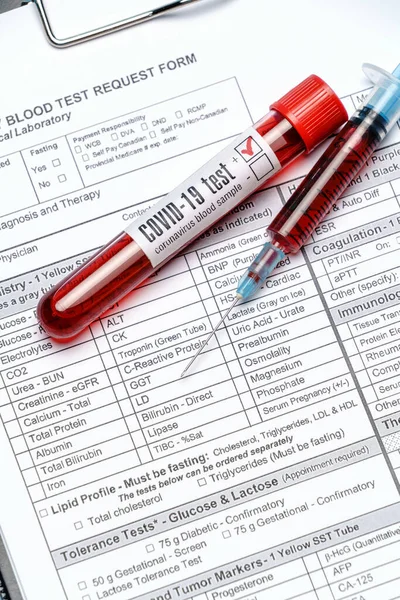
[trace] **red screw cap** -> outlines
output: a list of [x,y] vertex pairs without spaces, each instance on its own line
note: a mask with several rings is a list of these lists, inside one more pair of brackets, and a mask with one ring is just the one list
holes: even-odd
[[322,79],[315,75],[311,75],[270,106],[270,108],[277,111],[285,117],[297,131],[305,144],[307,152],[311,152],[314,148],[337,130],[348,118],[347,112],[340,99],[334,92]]

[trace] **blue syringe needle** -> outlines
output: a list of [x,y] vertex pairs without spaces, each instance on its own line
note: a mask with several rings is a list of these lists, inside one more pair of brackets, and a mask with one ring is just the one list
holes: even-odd
[[231,305],[223,315],[218,323],[210,333],[198,351],[185,368],[181,375],[181,379],[190,368],[197,358],[207,345],[217,330],[227,317],[232,310],[242,298],[239,296],[237,296]]
[[285,254],[280,248],[268,242],[264,245],[262,249],[253,261],[240,280],[236,292],[236,298],[206,339],[198,351],[188,364],[182,373],[181,378],[186,374],[199,355],[204,349],[219,327],[225,320],[236,305],[242,300],[246,300],[252,296],[262,285],[276,266],[278,262],[284,258]]

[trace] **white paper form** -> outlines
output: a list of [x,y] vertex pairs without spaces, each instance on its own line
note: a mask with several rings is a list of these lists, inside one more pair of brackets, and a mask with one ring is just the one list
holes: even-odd
[[[343,73],[319,51],[342,24],[340,1],[320,15],[319,2],[306,2],[309,20],[294,2],[273,9],[257,1],[258,19],[248,12],[248,3],[232,0],[148,25],[63,52],[48,47],[32,5],[1,19],[0,45],[11,54],[24,41],[25,50],[1,65],[0,136],[0,386],[1,526],[28,600],[99,600],[104,598],[178,600],[270,599],[277,600],[393,600],[400,595],[400,462],[399,357],[400,313],[398,306],[400,132],[397,126],[301,254],[288,258],[255,299],[237,308],[188,377],[179,381],[180,372],[231,299],[239,275],[264,240],[264,230],[316,156],[284,172],[270,189],[254,195],[71,344],[56,344],[38,327],[34,312],[39,296],[265,112],[270,103],[311,72],[320,73],[341,95],[351,114],[369,83],[359,76],[361,62],[367,59],[391,70],[398,59],[391,52],[400,6],[384,1],[378,14],[366,14],[360,2],[351,3],[349,18],[359,25],[347,43]],[[376,34],[386,31],[366,57],[362,47],[363,31]]]

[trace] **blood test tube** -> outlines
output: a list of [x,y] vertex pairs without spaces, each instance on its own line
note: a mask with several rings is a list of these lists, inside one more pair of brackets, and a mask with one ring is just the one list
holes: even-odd
[[38,318],[47,333],[55,339],[69,339],[75,336],[221,218],[260,187],[271,177],[297,157],[312,150],[341,126],[347,118],[346,110],[337,96],[325,82],[312,74],[272,105],[267,115],[237,138],[199,170],[153,206],[84,264],[43,296],[37,308]]

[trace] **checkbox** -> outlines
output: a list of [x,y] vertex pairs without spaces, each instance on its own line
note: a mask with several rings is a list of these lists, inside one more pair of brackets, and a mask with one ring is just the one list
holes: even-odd
[[[203,301],[203,305],[205,309],[208,313],[209,314],[218,313],[219,309],[214,298],[209,298]],[[221,310],[225,309],[221,306]]]
[[23,436],[21,435],[11,440],[11,444],[16,455],[17,454],[18,454],[28,450],[28,447],[25,440]]
[[111,139],[114,141],[118,140],[119,138],[118,134],[116,133],[112,133],[111,135]]
[[234,379],[236,389],[239,394],[244,393],[242,392],[247,392],[249,389],[246,379],[242,374]]
[[0,414],[3,420],[3,422],[7,422],[15,419],[16,416],[12,405],[7,405],[0,408]]
[[116,366],[116,362],[112,352],[110,350],[109,352],[103,353],[102,356],[103,363],[105,368],[108,369]]
[[[231,343],[231,341],[227,332],[224,328],[223,330],[219,330],[215,332],[217,340],[218,340],[220,346],[230,347]],[[225,350],[224,348],[223,353]]]
[[45,495],[41,482],[39,484],[29,487],[28,490],[32,502],[37,502],[46,498]]
[[[252,395],[250,391],[246,391],[246,392],[240,394],[240,397],[242,405],[244,409],[253,409],[255,405]],[[236,383],[236,378],[235,381]]]
[[225,361],[227,362],[235,359],[236,357],[235,351],[231,344],[226,346],[227,347],[222,348],[222,350],[224,357]]
[[146,545],[146,552],[148,553],[150,553],[154,552],[155,548],[153,544],[150,544]]
[[39,516],[42,518],[44,518],[48,516],[48,512],[47,509],[43,509],[39,511]]
[[231,375],[233,378],[241,375],[242,374],[242,370],[239,361],[235,360],[228,362],[227,365]]
[[108,372],[109,378],[112,385],[122,382],[122,378],[120,373],[118,367],[113,367],[108,370]]
[[136,448],[142,447],[146,444],[146,440],[143,435],[142,431],[132,431],[130,428],[131,434],[131,438]]
[[75,148],[74,149],[77,154],[80,154],[82,152],[82,148],[79,146],[75,146]]
[[81,521],[79,521],[74,523],[74,526],[76,530],[79,530],[83,528],[83,525]]
[[136,432],[140,434],[137,439],[138,443],[137,445],[140,446],[146,443],[142,431],[138,431],[140,430],[140,424],[138,418],[136,414],[132,414],[127,416],[126,423],[128,428],[131,433]]
[[17,460],[21,470],[23,470],[34,467],[34,464],[32,460],[31,456],[29,452],[25,452],[18,455],[17,456]]
[[235,148],[236,151],[243,160],[248,163],[254,159],[262,150],[262,149],[252,136],[249,136],[239,143]]
[[35,468],[32,468],[22,471],[22,474],[24,479],[27,486],[29,486],[40,483],[40,481],[37,472]]
[[202,487],[207,485],[207,482],[205,478],[202,478],[197,480],[199,486]]
[[84,154],[83,156],[82,154],[82,158],[83,162],[88,162],[89,160],[89,156],[88,154]]
[[79,582],[78,585],[79,590],[83,590],[87,589],[87,585],[86,582],[82,581],[83,582]]
[[4,424],[4,426],[6,430],[9,437],[11,438],[19,436],[22,432],[19,424],[17,420],[13,420]]
[[250,167],[256,177],[258,181],[260,181],[273,170],[273,166],[270,160],[266,154],[263,154],[250,165]]
[[60,183],[62,183],[66,181],[67,180],[67,176],[66,178],[65,174],[62,174],[58,176],[58,179]]
[[154,131],[150,131],[149,136],[150,134],[150,138],[154,138],[156,137],[156,133]]
[[153,462],[153,459],[148,448],[147,447],[142,447],[137,449],[138,455],[142,465],[149,462]]
[[183,116],[183,115],[182,111],[176,111],[175,116],[178,118],[182,118]]
[[198,284],[197,289],[200,296],[203,300],[210,298],[213,296],[210,286],[208,282],[203,282],[205,283]]
[[224,539],[227,539],[231,537],[231,534],[229,530],[227,530],[222,532],[222,535]]
[[148,126],[147,123],[142,123],[141,125],[141,129],[144,131],[148,130]]
[[261,422],[261,418],[257,408],[253,408],[251,409],[246,411],[250,424],[251,425],[255,425],[260,423]]
[[204,271],[201,268],[197,268],[192,270],[192,274],[195,284],[201,284],[207,281],[207,279]]
[[130,399],[124,399],[119,402],[119,403],[122,413],[124,416],[128,416],[132,415],[133,411]]
[[[124,384],[125,383],[120,383],[113,386],[115,395],[116,395],[117,400],[122,401],[127,398],[128,395],[127,390]],[[132,414],[133,410],[132,410],[131,406],[130,406],[127,413],[124,412],[125,415],[130,414]],[[130,400],[128,399],[129,404],[130,404]],[[121,405],[121,409],[122,407],[124,405]]]
[[110,346],[108,341],[107,338],[103,337],[101,337],[96,339],[96,343],[98,352],[101,353],[110,351]]
[[61,161],[58,159],[54,159],[52,162],[53,166],[56,167],[60,166],[61,165]]
[[309,576],[313,585],[314,589],[320,588],[326,586],[326,578],[324,572],[323,572],[319,570],[319,571],[309,573]]

